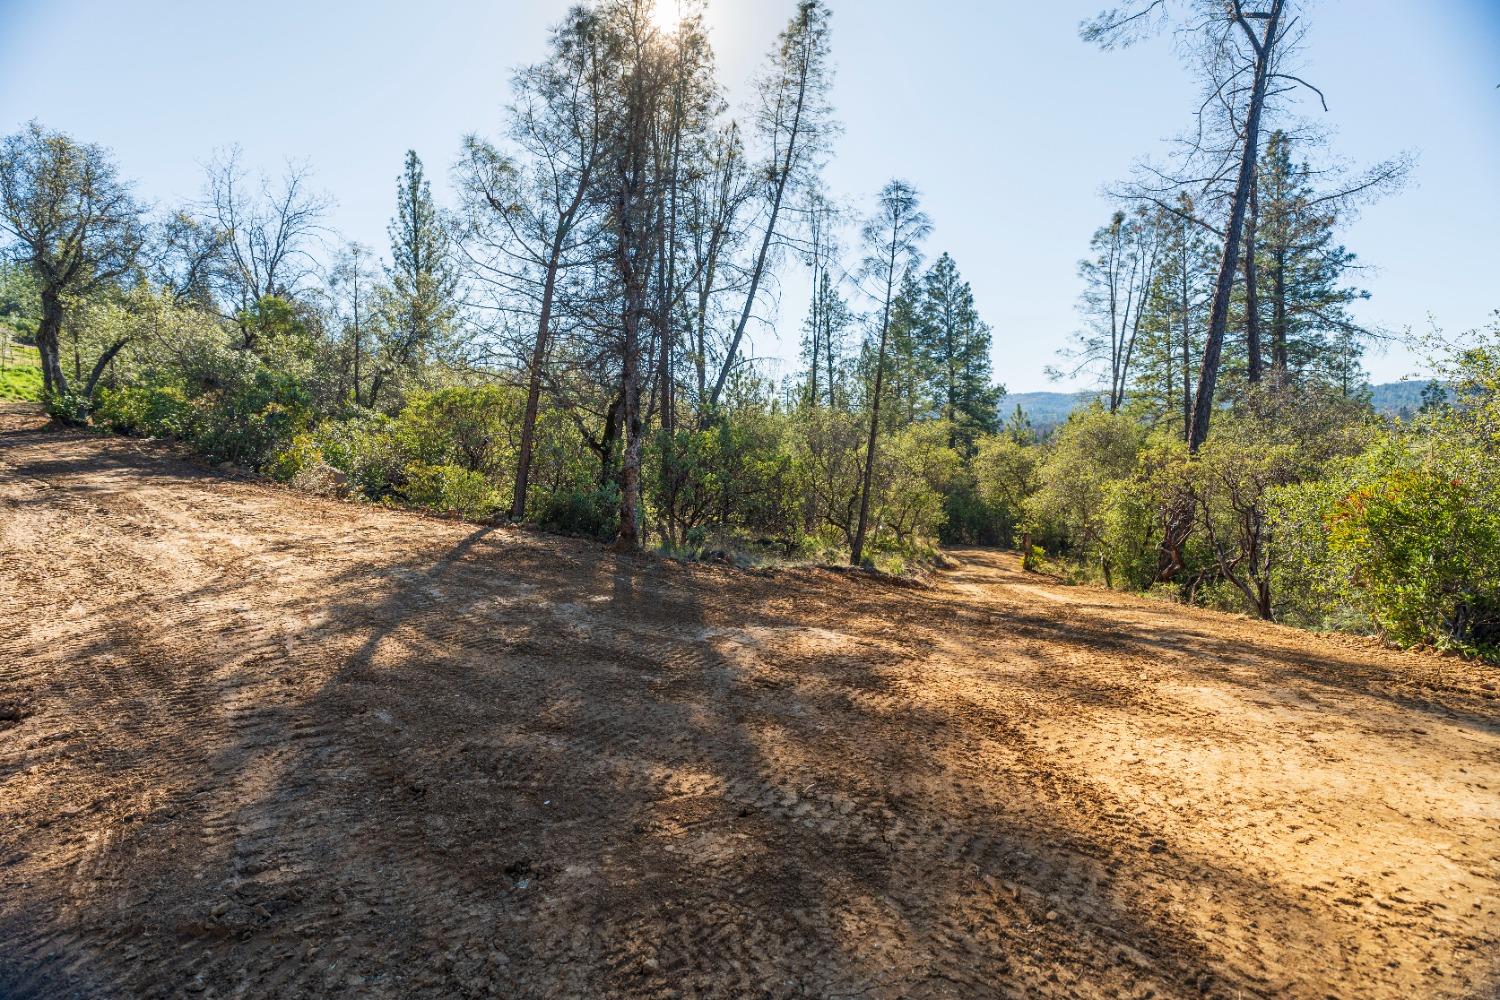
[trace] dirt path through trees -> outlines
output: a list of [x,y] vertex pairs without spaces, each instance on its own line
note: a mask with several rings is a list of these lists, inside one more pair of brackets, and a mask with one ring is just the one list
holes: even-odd
[[44,430],[28,410],[10,409],[0,427],[0,996],[1060,997],[1387,998],[1495,996],[1500,977],[1500,702],[1496,671],[1023,576],[1009,555],[962,551],[963,568],[922,590],[810,569],[767,576],[612,555],[590,544],[313,500],[205,471],[152,445]]

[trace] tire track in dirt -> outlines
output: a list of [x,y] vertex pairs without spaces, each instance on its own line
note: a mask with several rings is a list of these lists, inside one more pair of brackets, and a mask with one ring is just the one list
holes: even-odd
[[1500,725],[1492,671],[1051,582],[1019,573],[1011,557],[976,551],[931,588],[913,588],[813,569],[761,576],[646,559],[618,560],[592,545],[312,500],[207,473],[150,445],[40,430],[29,416],[0,420],[0,876],[0,996],[703,997],[1478,997],[1494,993],[1500,919]]

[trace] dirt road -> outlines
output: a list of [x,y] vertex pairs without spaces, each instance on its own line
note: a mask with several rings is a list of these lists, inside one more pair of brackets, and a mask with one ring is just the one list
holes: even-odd
[[1022,576],[1012,557],[975,550],[931,589],[900,587],[811,569],[768,576],[651,560],[619,560],[590,544],[314,500],[202,470],[150,445],[49,431],[16,409],[0,417],[0,997],[1176,997],[1411,998],[1495,996],[1500,980],[1500,672]]

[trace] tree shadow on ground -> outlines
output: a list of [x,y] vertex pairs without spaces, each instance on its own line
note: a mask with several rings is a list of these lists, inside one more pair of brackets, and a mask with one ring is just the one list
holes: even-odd
[[[594,546],[350,509],[345,527],[314,547],[297,541],[298,524],[275,524],[235,566],[177,583],[167,597],[206,616],[193,626],[146,631],[128,601],[99,603],[99,632],[67,651],[53,708],[93,720],[91,740],[119,756],[56,755],[47,766],[163,790],[100,851],[92,876],[66,886],[66,926],[46,889],[29,894],[3,921],[56,964],[0,974],[13,995],[44,995],[51,986],[166,997],[190,987],[222,996],[778,996],[1313,995],[1316,968],[1289,982],[1261,981],[1181,904],[1208,901],[1232,926],[1262,926],[1265,944],[1294,954],[1344,933],[1330,914],[1286,895],[1264,877],[1119,824],[1123,808],[1106,790],[1060,768],[1032,738],[1038,702],[986,705],[915,698],[943,632],[991,628],[932,596],[807,571],[772,579],[609,554]],[[998,616],[996,642],[1048,644],[1050,698],[1081,713],[1124,706],[1126,694],[1097,678],[1069,679],[1067,653],[1104,648],[1135,657],[1194,651],[1188,641],[1140,637],[1101,626],[1023,614]],[[62,679],[89,671],[101,680],[91,694]]]

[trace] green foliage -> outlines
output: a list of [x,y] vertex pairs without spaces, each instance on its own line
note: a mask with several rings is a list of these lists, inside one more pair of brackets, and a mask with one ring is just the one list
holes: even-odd
[[41,395],[41,402],[49,415],[62,423],[78,425],[87,423],[91,406],[91,400],[71,386],[64,390],[48,392],[44,389]]
[[263,468],[264,473],[276,481],[287,483],[293,482],[305,472],[323,463],[323,457],[313,433],[303,432],[293,436],[286,446],[269,457]]
[[791,425],[784,416],[746,408],[724,413],[708,428],[658,433],[648,456],[648,499],[659,518],[667,544],[676,547],[690,546],[695,537],[705,544],[711,529],[727,547],[746,541],[777,545],[788,555],[798,546],[806,515],[803,470],[795,454]]
[[914,423],[899,431],[884,442],[875,467],[875,514],[871,551],[892,551],[909,554],[927,552],[935,542],[946,518],[944,497],[960,474],[961,458],[949,445],[954,429],[945,420]]
[[416,462],[434,465],[455,465],[472,472],[492,477],[514,467],[521,417],[525,402],[524,393],[509,387],[487,385],[479,387],[451,387],[428,393],[414,393],[396,418],[394,432],[403,452]]
[[351,487],[366,499],[377,501],[393,497],[403,477],[406,459],[397,443],[392,419],[365,411],[354,411],[340,419],[326,421],[318,427],[314,435],[318,450],[327,463],[347,476]]
[[1464,475],[1462,456],[1421,454],[1393,442],[1366,455],[1354,472],[1357,484],[1334,505],[1328,516],[1328,549],[1336,564],[1342,564],[1353,591],[1385,634],[1397,642],[1474,650],[1483,645],[1494,648],[1500,637],[1500,513],[1493,492],[1495,484],[1481,475]]
[[538,519],[539,524],[557,531],[594,538],[602,541],[615,537],[619,527],[620,490],[613,482],[590,489],[576,488],[556,493],[548,498]]
[[[938,540],[948,517],[948,496],[968,482],[961,457],[950,445],[954,429],[946,421],[928,420],[907,425],[881,437],[872,478],[868,550],[873,553],[897,552],[912,556],[925,555]],[[830,550],[851,544],[858,513],[859,493],[868,427],[860,414],[814,408],[799,413],[787,483],[797,484],[785,503],[788,510],[799,503],[808,549]]]
[[973,466],[975,490],[987,513],[997,542],[1008,547],[1018,546],[1027,515],[1026,502],[1036,489],[1039,449],[1023,441],[1019,435],[1006,434],[980,438]]
[[137,436],[187,438],[192,434],[196,411],[191,402],[182,390],[172,386],[129,386],[115,390],[101,389],[91,415],[92,422],[118,433]]
[[937,537],[945,545],[1012,545],[1013,524],[1005,523],[980,495],[974,476],[966,471],[955,476],[944,496],[944,518]]
[[314,419],[310,395],[305,385],[292,373],[269,368],[248,352],[226,352],[217,373],[217,386],[194,401],[199,411],[194,424],[193,443],[209,459],[260,469],[274,454],[286,449],[294,436],[309,429]]
[[311,332],[305,318],[290,300],[276,296],[264,296],[239,316],[239,322],[246,332],[249,344],[262,356],[272,361],[293,358],[305,358],[311,354],[312,345]]
[[1500,656],[1500,326],[1460,344],[1437,344],[1444,355],[1437,366],[1452,389],[1452,400],[1429,407],[1412,424],[1387,426],[1365,453],[1334,466],[1325,477],[1280,496],[1281,517],[1300,544],[1294,571],[1315,581],[1309,589],[1334,607],[1340,601],[1355,607],[1392,641]]
[[0,321],[7,321],[19,329],[24,329],[21,322],[28,322],[30,331],[34,333],[36,320],[40,318],[40,298],[35,279],[28,268],[0,260]]
[[500,507],[500,499],[488,479],[481,473],[453,465],[431,465],[416,463],[406,466],[401,494],[405,501],[413,507],[457,515],[467,519],[482,519],[494,513]]
[[1132,557],[1133,546],[1121,551],[1119,533],[1122,515],[1111,514],[1111,506],[1124,496],[1117,482],[1128,479],[1133,473],[1146,435],[1138,422],[1122,414],[1111,414],[1097,403],[1088,409],[1075,412],[1059,431],[1037,470],[1037,490],[1024,502],[1029,524],[1039,533],[1055,533],[1066,539],[1068,552],[1081,562],[1097,560],[1107,583],[1113,584],[1113,566]]

